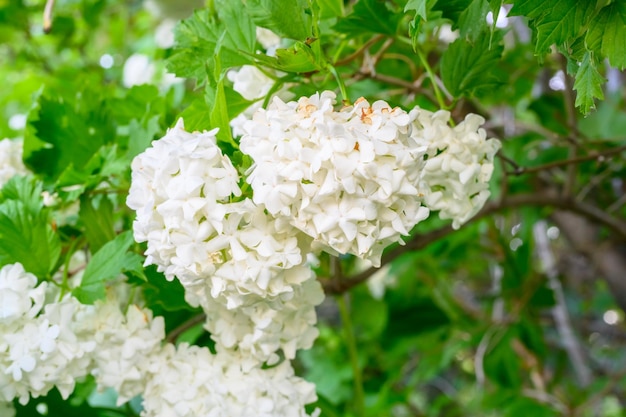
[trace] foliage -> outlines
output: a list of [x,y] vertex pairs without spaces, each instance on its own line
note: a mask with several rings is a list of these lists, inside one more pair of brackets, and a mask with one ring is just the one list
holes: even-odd
[[[135,213],[126,206],[133,159],[183,117],[188,131],[217,129],[217,144],[243,175],[253,163],[239,149],[240,137],[231,121],[257,107],[268,105],[273,94],[291,99],[333,89],[346,106],[362,96],[408,109],[448,110],[457,125],[471,112],[484,116],[488,135],[502,141],[486,207],[458,230],[432,215],[413,229],[403,245],[393,245],[384,252],[379,270],[351,255],[320,255],[315,270],[328,298],[317,308],[320,334],[311,350],[299,351],[294,365],[299,375],[316,384],[321,416],[626,416],[624,335],[626,211],[625,205],[626,97],[626,4],[618,0],[583,1],[419,0],[218,0],[194,2],[91,0],[55,2],[51,30],[44,34],[43,4],[20,0],[0,1],[0,75],[7,87],[0,90],[0,138],[23,138],[23,161],[31,174],[10,178],[0,190],[0,267],[18,261],[41,281],[52,282],[85,304],[94,304],[123,275],[137,297],[156,314],[164,317],[168,341],[214,347],[213,339],[198,325],[205,319],[197,308],[185,302],[182,287],[151,266],[144,266],[146,247],[131,238]],[[39,404],[47,404],[49,415],[136,416],[141,412],[140,399],[119,407],[87,378],[65,402],[56,391],[25,406],[15,404],[18,417],[38,416]],[[247,64],[258,68],[271,86],[256,97],[247,97],[233,80],[233,73]],[[256,29],[269,29],[281,38],[270,53]],[[69,266],[78,253],[90,260],[77,270]],[[147,66],[130,65],[137,53],[146,58]],[[72,289],[71,279],[82,274],[81,285]],[[175,43],[161,39],[163,33],[174,37]]]

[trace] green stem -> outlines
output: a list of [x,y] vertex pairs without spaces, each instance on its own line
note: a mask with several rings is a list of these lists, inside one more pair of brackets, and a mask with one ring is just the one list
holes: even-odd
[[416,52],[430,79],[433,86],[433,89],[437,100],[440,107],[443,109],[447,108],[441,92],[438,86],[436,78],[432,69],[426,58],[420,49],[416,49]]
[[133,303],[137,289],[137,287],[136,286],[132,286],[129,294],[128,301],[125,306],[124,311],[124,315],[126,315],[127,314],[130,307]]
[[61,285],[61,290],[59,296],[60,301],[64,296],[70,290],[68,282],[69,276],[69,267],[72,256],[73,255],[80,240],[81,239],[74,239],[71,243],[68,249],[64,262],[63,273]]
[[361,417],[365,415],[365,400],[361,370],[359,365],[357,347],[350,315],[345,301],[346,293],[342,296],[337,297],[337,301],[343,325],[346,340],[348,348],[351,366],[353,371],[354,393],[354,407],[357,416]]
[[343,80],[335,67],[329,64],[328,67],[329,71],[332,73],[336,80],[340,90],[342,96],[342,100],[345,102],[349,102],[349,98],[347,92],[344,81]]
[[[437,101],[439,105],[443,110],[448,108],[445,103],[445,101],[437,83],[437,80],[433,70],[422,51],[417,48],[414,49],[427,73],[432,85]],[[412,46],[413,44],[410,39],[402,37],[398,37],[399,40]]]

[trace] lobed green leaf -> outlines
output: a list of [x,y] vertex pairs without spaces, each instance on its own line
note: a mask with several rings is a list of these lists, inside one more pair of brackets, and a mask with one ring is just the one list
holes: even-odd
[[598,61],[593,57],[591,52],[586,52],[575,76],[574,88],[577,93],[576,95],[575,106],[579,108],[583,114],[587,114],[591,109],[595,108],[594,98],[604,99],[604,95],[602,89],[605,80],[597,69]]

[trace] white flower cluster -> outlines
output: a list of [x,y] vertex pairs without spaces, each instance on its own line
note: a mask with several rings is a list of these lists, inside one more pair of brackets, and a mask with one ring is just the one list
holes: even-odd
[[268,369],[242,370],[239,364],[242,359],[235,353],[219,353],[213,356],[208,349],[182,344],[175,348],[171,344],[165,347],[155,365],[154,370],[158,377],[153,378],[148,382],[144,396],[142,417],[160,417],[164,416],[187,417],[214,417],[247,416],[270,417],[282,416],[289,417],[306,417],[304,405],[316,400],[315,386],[295,376],[293,369],[287,361]]
[[87,375],[92,354],[96,345],[93,339],[76,330],[77,317],[82,314],[83,308],[74,298],[67,297],[56,303],[44,305],[47,287],[44,282],[38,286],[36,277],[25,272],[21,264],[13,264],[0,268],[0,335],[0,371],[0,402],[18,398],[22,404],[27,403],[30,396],[36,397],[47,394],[55,385],[65,398],[72,392],[77,378]]
[[118,405],[137,395],[143,395],[144,403],[143,417],[192,417],[201,416],[222,417],[255,415],[264,416],[305,417],[304,405],[316,400],[314,385],[296,377],[288,361],[268,369],[242,367],[241,352],[223,351],[214,355],[205,347],[164,344],[164,323],[161,317],[153,318],[150,312],[131,304],[123,314],[116,299],[111,297],[92,306],[82,305],[74,297],[66,296],[59,302],[45,302],[53,293],[44,282],[37,287],[37,279],[18,263],[0,268],[0,298],[2,309],[0,319],[0,404],[0,416],[12,416],[14,411],[10,402],[16,397],[24,405],[33,397],[45,395],[55,386],[66,399],[73,390],[76,379],[90,374],[94,376],[100,388],[115,388],[118,393]]
[[315,246],[332,253],[350,253],[370,261],[378,267],[383,249],[393,242],[401,242],[401,235],[408,235],[412,227],[429,215],[429,209],[422,204],[419,186],[426,147],[416,142],[410,135],[411,117],[403,110],[391,107],[381,100],[370,105],[365,99],[358,100],[355,105],[334,111],[335,93],[327,91],[287,104],[276,97],[266,110],[260,109],[244,127],[245,133],[241,139],[241,150],[255,161],[247,179],[254,192],[254,202],[265,206],[272,215],[285,217],[292,225],[313,238]]
[[93,373],[100,389],[113,388],[118,392],[118,405],[124,403],[145,391],[147,376],[153,373],[154,357],[159,354],[162,349],[161,345],[165,336],[164,322],[162,317],[153,318],[150,311],[141,309],[135,305],[130,305],[125,315],[116,302],[96,303],[97,311],[92,320],[83,321],[86,330],[96,329],[93,339],[98,347],[93,354]]
[[4,139],[0,141],[0,188],[12,177],[19,174],[26,175],[28,172],[22,161],[23,143],[21,139]]
[[[163,376],[149,380],[145,393],[145,417],[150,417],[165,409],[172,415],[303,415],[303,405],[314,397],[311,386],[295,378],[287,362],[266,370],[261,365],[278,365],[280,350],[287,359],[295,358],[296,349],[309,348],[317,336],[315,306],[321,303],[324,293],[305,260],[311,251],[323,250],[333,254],[352,254],[379,266],[383,248],[409,234],[413,227],[437,209],[443,218],[453,218],[455,227],[468,219],[484,204],[498,141],[485,139],[485,132],[478,128],[483,119],[472,115],[456,127],[449,127],[449,112],[432,113],[417,108],[408,113],[379,100],[371,104],[362,98],[353,105],[335,111],[336,95],[329,91],[286,103],[276,96],[267,109],[260,108],[243,123],[240,150],[254,161],[244,179],[252,188],[252,200],[240,186],[240,176],[230,160],[217,146],[216,131],[186,133],[182,120],[132,162],[132,184],[126,204],[138,213],[133,226],[136,241],[147,242],[146,264],[155,264],[168,280],[178,279],[184,287],[187,302],[202,307],[206,315],[205,327],[216,343],[217,356],[195,347],[165,348],[161,365],[151,365],[150,371]],[[238,91],[250,100],[269,93],[269,87],[257,69],[244,68],[230,75]],[[188,376],[187,385],[177,384],[184,374]],[[286,399],[293,395],[300,399],[294,402]],[[140,388],[126,388],[131,394]],[[154,346],[146,341],[147,352]]]
[[[303,266],[305,258],[300,248],[303,239],[285,221],[267,215],[263,206],[257,205],[250,200],[230,201],[242,194],[238,184],[238,174],[229,159],[223,155],[216,144],[215,131],[200,133],[186,133],[180,120],[175,127],[143,153],[136,157],[132,165],[133,177],[127,204],[138,213],[134,226],[135,240],[148,243],[146,264],[156,264],[169,280],[177,278],[186,289],[186,299],[190,304],[202,306],[207,315],[206,327],[220,347],[245,351],[260,363],[277,360],[276,351],[281,348],[289,359],[294,357],[294,348],[309,348],[316,335],[314,306],[320,303],[323,297],[321,289],[308,267]],[[308,291],[301,290],[306,284]]]
[[486,131],[478,127],[484,123],[484,118],[474,114],[469,114],[464,121],[453,127],[449,127],[450,113],[442,110],[434,113],[417,108],[411,112],[412,124],[411,137],[418,143],[427,147],[427,159],[421,175],[420,191],[424,196],[424,202],[432,211],[439,211],[440,219],[453,219],[453,227],[457,229],[481,209],[490,195],[488,184],[494,170],[493,159],[500,147],[500,142],[495,139],[486,139]]
[[488,183],[493,171],[493,158],[501,144],[495,139],[486,139],[486,132],[478,127],[485,121],[480,116],[470,115],[456,127],[449,127],[450,115],[447,111],[431,112],[418,108],[408,112],[398,108],[392,108],[384,101],[369,103],[361,98],[352,106],[335,111],[335,93],[328,91],[287,103],[275,98],[267,109],[259,109],[244,126],[244,134],[241,139],[241,150],[252,157],[254,164],[247,174],[255,203],[264,205],[269,213],[288,222],[312,238],[314,247],[335,254],[352,254],[379,266],[383,249],[393,242],[402,243],[401,236],[406,236],[417,223],[428,217],[430,211],[439,211],[441,219],[453,219],[453,227],[457,228],[478,212],[489,196]]

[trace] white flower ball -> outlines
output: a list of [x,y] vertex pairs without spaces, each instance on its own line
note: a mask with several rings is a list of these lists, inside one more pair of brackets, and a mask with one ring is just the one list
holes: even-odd
[[267,109],[259,109],[244,126],[245,133],[241,139],[241,150],[252,157],[254,164],[249,171],[247,180],[252,186],[255,203],[264,205],[271,215],[287,217],[291,224],[313,238],[315,247],[336,254],[349,253],[370,261],[378,267],[383,249],[393,242],[399,242],[419,222],[427,217],[430,212],[422,204],[418,186],[426,147],[417,143],[409,136],[411,116],[399,108],[392,108],[382,100],[371,104],[360,98],[353,106],[334,111],[335,94],[327,90],[321,94],[301,98],[296,102],[285,103],[276,97]]
[[247,304],[246,298],[253,296],[271,299],[293,292],[293,286],[302,283],[303,273],[290,270],[305,263],[300,248],[302,238],[296,230],[284,222],[267,215],[263,207],[256,205],[249,199],[230,203],[231,197],[241,196],[237,171],[216,145],[215,132],[195,133],[184,132],[180,121],[163,139],[153,142],[153,146],[135,158],[132,165],[132,183],[127,204],[137,212],[134,228],[135,240],[148,242],[146,264],[156,264],[168,279],[178,278],[187,291],[189,303],[197,306],[204,295],[208,294],[230,309]]

